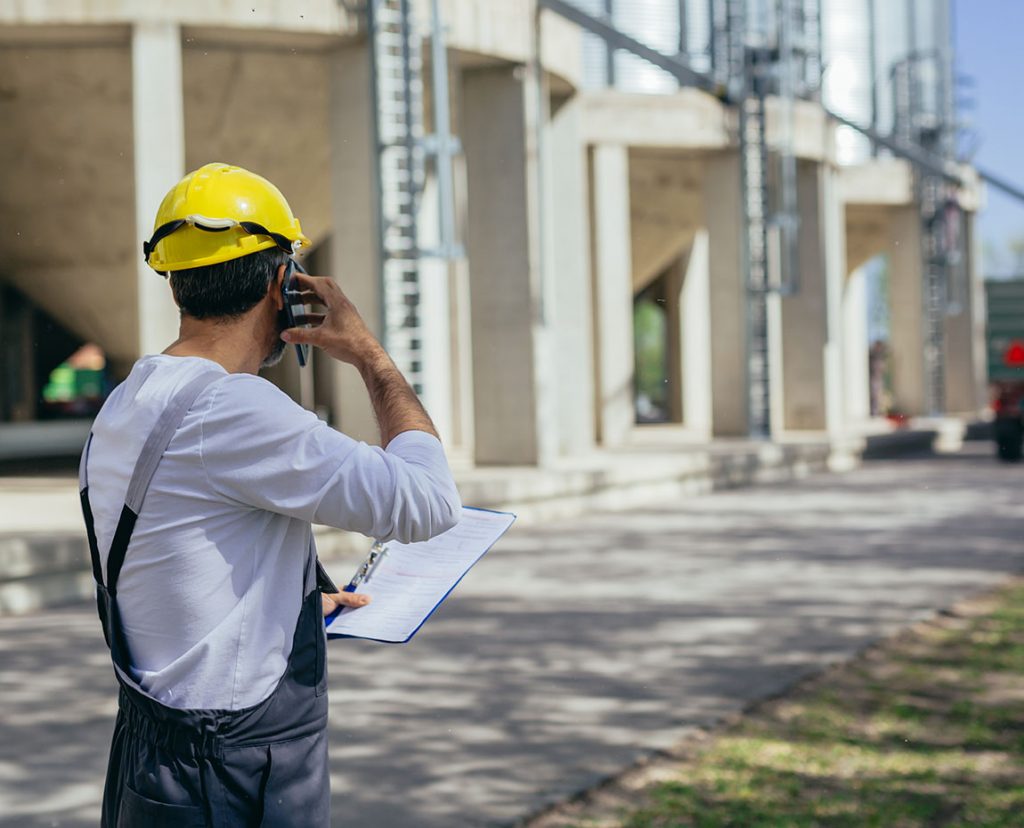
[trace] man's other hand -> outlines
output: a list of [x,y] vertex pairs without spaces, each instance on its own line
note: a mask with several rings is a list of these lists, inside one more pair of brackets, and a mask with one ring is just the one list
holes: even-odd
[[371,599],[368,595],[351,592],[341,592],[337,593],[321,593],[323,609],[323,613],[325,617],[337,610],[344,607],[358,608],[367,605]]

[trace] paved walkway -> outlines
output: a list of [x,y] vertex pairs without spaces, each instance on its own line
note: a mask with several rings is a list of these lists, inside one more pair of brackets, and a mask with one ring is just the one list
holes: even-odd
[[[550,802],[594,783],[654,749],[669,745],[692,727],[707,724],[942,606],[1024,568],[1024,466],[998,465],[985,444],[955,456],[874,464],[844,476],[819,476],[799,483],[707,495],[621,514],[596,514],[561,525],[513,529],[410,646],[396,647],[354,641],[331,643],[332,765],[335,825],[423,828],[510,824]],[[113,681],[92,607],[74,606],[50,614],[0,619],[0,823],[7,825],[94,826],[114,705]]]

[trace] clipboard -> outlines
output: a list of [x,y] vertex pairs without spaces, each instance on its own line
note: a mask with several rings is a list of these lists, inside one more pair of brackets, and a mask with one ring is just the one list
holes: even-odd
[[343,607],[324,618],[328,639],[359,638],[386,643],[408,643],[469,571],[509,529],[516,517],[513,513],[463,506],[461,518],[455,527],[427,541],[407,544],[392,541],[385,544],[376,541],[344,591],[368,594],[374,599],[367,605],[357,608]]

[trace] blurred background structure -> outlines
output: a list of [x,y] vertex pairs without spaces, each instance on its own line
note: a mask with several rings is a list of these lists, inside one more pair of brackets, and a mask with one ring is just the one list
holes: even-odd
[[[987,404],[982,284],[974,223],[983,192],[978,172],[958,160],[950,2],[935,0],[301,0],[294,2],[68,2],[0,3],[0,216],[0,459],[76,455],[102,398],[141,354],[159,352],[176,337],[177,317],[167,285],[142,262],[141,248],[162,195],[187,171],[214,160],[245,166],[279,184],[315,244],[306,266],[340,281],[421,393],[464,480],[507,486],[509,466],[537,470],[515,485],[545,497],[545,470],[585,468],[596,475],[637,446],[663,456],[718,444],[815,447],[814,461],[840,467],[856,462],[866,436],[911,417],[974,419]],[[371,409],[355,371],[318,357],[302,373],[290,358],[267,375],[303,404],[354,436],[374,439]]]

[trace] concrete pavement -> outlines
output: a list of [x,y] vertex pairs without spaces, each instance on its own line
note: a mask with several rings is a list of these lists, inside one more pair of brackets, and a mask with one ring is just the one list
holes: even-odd
[[[673,743],[692,728],[708,724],[971,592],[1024,568],[1024,467],[996,464],[987,444],[973,444],[958,455],[872,464],[846,475],[698,496],[621,513],[596,513],[559,524],[513,528],[410,645],[394,647],[364,642],[331,642],[332,766],[336,823],[392,828],[509,824],[616,771],[649,752]],[[0,618],[0,699],[0,825],[94,825],[116,694],[93,609],[79,604],[44,615]]]

